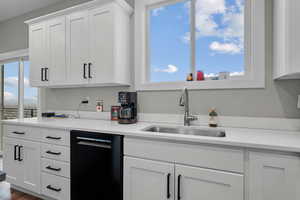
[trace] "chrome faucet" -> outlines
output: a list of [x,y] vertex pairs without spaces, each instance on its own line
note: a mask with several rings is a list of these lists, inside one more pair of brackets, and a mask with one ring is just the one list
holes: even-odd
[[186,88],[184,88],[182,92],[182,96],[181,94],[179,105],[182,106],[184,106],[184,126],[190,126],[190,122],[193,121],[197,120],[198,118],[196,116],[190,115],[189,108],[189,98],[188,89]]

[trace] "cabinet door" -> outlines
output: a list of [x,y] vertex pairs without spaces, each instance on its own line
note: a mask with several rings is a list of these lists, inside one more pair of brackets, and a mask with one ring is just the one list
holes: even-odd
[[47,35],[48,47],[49,55],[48,57],[49,61],[49,65],[46,70],[46,75],[50,85],[61,85],[65,83],[66,81],[66,68],[67,70],[66,63],[66,32],[65,17],[61,17],[61,18],[54,19],[48,22],[47,24],[47,28],[48,36]]
[[4,140],[4,154],[3,165],[3,169],[6,173],[6,181],[12,184],[19,186],[21,186],[22,180],[22,164],[21,162],[17,160],[18,156],[18,146],[16,145],[20,145],[20,140],[8,138],[5,137]]
[[94,9],[89,11],[89,28],[90,42],[89,40],[90,48],[90,59],[88,68],[89,76],[89,80],[91,84],[104,83],[112,83],[114,80],[114,72],[113,59],[114,55],[113,51],[114,39],[114,30],[113,26],[114,22],[114,18],[113,10],[111,6],[107,7]]
[[83,12],[74,13],[68,16],[66,20],[67,38],[66,46],[67,48],[67,66],[68,82],[73,85],[88,83],[87,65],[89,61],[88,56],[89,56],[88,37],[89,37],[88,32],[88,12],[85,11]]
[[300,172],[300,161],[298,157],[276,155],[270,154],[254,153],[250,153],[249,184],[249,190],[250,200],[284,200],[282,199],[291,200],[299,200],[300,198],[299,192]]
[[44,86],[48,85],[48,82],[46,80],[45,73],[45,68],[48,68],[47,55],[48,55],[46,37],[46,25],[45,23],[41,23],[39,24],[31,25],[29,29],[29,46],[30,68],[30,82],[31,86],[35,87]]
[[36,193],[40,193],[40,144],[35,142],[23,141],[22,140],[21,156],[23,168],[22,181],[22,187],[28,190]]
[[124,200],[161,200],[174,199],[174,194],[173,190],[174,186],[174,165],[166,163],[133,158],[128,157],[124,157]]
[[240,200],[244,199],[243,182],[243,175],[226,172],[192,167],[184,166],[180,165],[176,165],[175,169],[176,179],[176,199],[187,200],[197,200],[201,199],[218,200]]

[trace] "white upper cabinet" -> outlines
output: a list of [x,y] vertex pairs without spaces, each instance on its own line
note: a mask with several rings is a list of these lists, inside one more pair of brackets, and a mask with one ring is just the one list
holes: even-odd
[[41,87],[70,87],[91,86],[129,86],[131,82],[129,61],[130,57],[129,41],[130,39],[130,16],[132,12],[132,8],[123,0],[115,0],[105,4],[96,0],[39,18],[27,21],[30,27],[30,47],[31,74],[30,81],[32,86]]
[[274,61],[274,79],[300,79],[300,37],[299,39],[300,31],[300,27],[299,23],[300,15],[299,9],[300,9],[300,0],[274,0],[274,53],[273,57]]
[[65,83],[66,77],[66,34],[65,17],[55,19],[51,20],[47,23],[47,27],[48,57],[48,65],[46,69],[46,78],[50,85],[61,85]]
[[47,61],[47,52],[46,31],[46,24],[44,23],[38,23],[40,24],[35,24],[30,26],[29,31],[29,46],[30,46],[29,50],[30,62],[31,62],[30,67],[30,84],[35,87],[41,86],[45,86],[47,85],[47,81],[45,81],[45,70],[48,64]]
[[79,12],[71,14],[67,16],[67,38],[68,36],[67,45],[67,61],[68,79],[68,83],[73,85],[74,84],[87,84],[88,82],[87,74],[86,73],[89,53],[88,36],[88,14],[87,10],[82,12]]

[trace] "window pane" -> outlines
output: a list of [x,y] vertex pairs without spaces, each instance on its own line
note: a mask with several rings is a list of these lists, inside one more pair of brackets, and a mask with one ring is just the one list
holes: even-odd
[[172,4],[152,9],[149,10],[149,31],[148,29],[149,36],[148,38],[149,50],[150,82],[182,81],[186,79],[186,77],[190,70],[190,38],[189,34],[190,26],[189,14],[190,10],[190,1],[184,1]]
[[37,88],[30,87],[29,82],[29,75],[30,63],[29,61],[25,61],[24,64],[24,118],[36,117],[37,115]]
[[4,111],[3,115],[4,119],[13,119],[17,118],[18,114],[18,75],[19,63],[17,62],[12,62],[10,63],[4,64]]
[[[218,76],[220,72],[225,72],[221,74],[234,76],[235,75],[244,75],[244,14],[245,0],[197,0],[196,3],[196,69],[203,71],[206,76]],[[223,75],[218,78],[222,79]]]

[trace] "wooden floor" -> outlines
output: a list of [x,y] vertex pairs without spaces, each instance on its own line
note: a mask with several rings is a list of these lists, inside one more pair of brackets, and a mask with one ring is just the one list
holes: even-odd
[[14,190],[12,190],[12,199],[10,200],[42,200],[36,197],[30,196],[32,195],[25,194],[21,192]]

